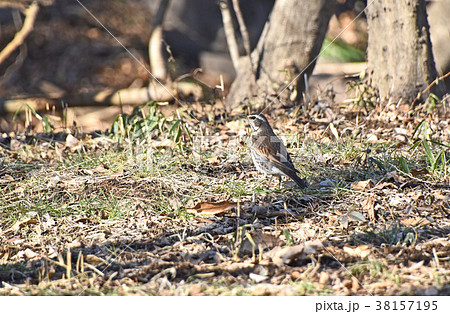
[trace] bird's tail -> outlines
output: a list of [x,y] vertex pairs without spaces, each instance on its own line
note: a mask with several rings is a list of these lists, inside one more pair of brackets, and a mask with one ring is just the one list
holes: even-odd
[[295,181],[298,186],[304,189],[305,188],[308,186],[307,183],[296,174],[294,173],[292,173],[291,176],[291,178]]

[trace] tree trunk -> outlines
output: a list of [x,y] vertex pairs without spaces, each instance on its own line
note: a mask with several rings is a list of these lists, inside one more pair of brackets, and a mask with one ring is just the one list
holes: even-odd
[[153,76],[153,79],[161,80],[165,82],[167,79],[167,73],[165,61],[163,55],[163,51],[162,47],[163,43],[163,23],[165,15],[170,4],[170,0],[161,0],[158,10],[154,18],[152,34],[151,34],[148,47],[149,59]]
[[[378,89],[382,98],[391,98],[394,102],[401,99],[405,102],[410,102],[434,80],[438,77],[433,57],[426,11],[424,0],[400,0],[396,1],[386,0],[377,0],[367,7],[367,17],[369,29],[368,46],[369,80],[371,85]],[[439,84],[431,91],[439,96],[443,94],[443,84]]]
[[[334,11],[335,1],[325,0],[310,1],[288,0],[277,0],[256,47],[252,53],[255,71],[253,78],[251,63],[248,56],[240,57],[236,78],[232,84],[227,100],[227,105],[234,106],[247,99],[254,103],[263,101],[266,96],[278,96],[280,92],[285,91],[280,97],[297,101],[301,95],[303,84],[303,74],[296,78],[299,73],[304,70],[308,77],[312,72],[315,64],[312,60],[319,54],[328,26],[329,20]],[[290,96],[286,89],[288,85],[292,87]],[[305,71],[305,67],[312,63]],[[293,84],[289,85],[293,79]]]

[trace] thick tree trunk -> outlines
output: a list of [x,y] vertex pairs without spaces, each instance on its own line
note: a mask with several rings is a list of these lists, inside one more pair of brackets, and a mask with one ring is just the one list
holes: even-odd
[[[227,98],[227,104],[234,107],[247,98],[252,102],[262,102],[266,96],[277,96],[319,54],[328,26],[328,22],[334,10],[335,1],[325,0],[310,1],[288,0],[277,0],[260,38],[257,46],[252,53],[252,59],[254,63],[256,83],[253,78],[251,66],[248,56],[239,58],[239,65],[236,70],[237,76],[232,85]],[[292,85],[293,89],[285,90],[281,97],[285,99],[297,100],[301,97],[303,77],[301,74]],[[315,63],[314,61],[305,71],[308,76],[312,73]],[[287,92],[291,90],[291,95]]]
[[[438,77],[433,57],[426,11],[424,0],[400,0],[396,1],[386,0],[376,0],[367,8],[367,17],[369,29],[368,46],[369,79],[372,86],[378,89],[382,98],[391,98],[394,102],[401,99],[405,102],[411,101],[434,80]],[[444,91],[442,89],[444,84],[438,84],[432,92],[438,95],[442,95]]]

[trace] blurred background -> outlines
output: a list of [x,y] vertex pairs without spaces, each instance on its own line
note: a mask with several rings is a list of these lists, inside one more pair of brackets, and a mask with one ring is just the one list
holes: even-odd
[[[25,43],[0,64],[0,100],[36,97],[62,97],[74,94],[132,87],[143,87],[149,84],[149,73],[75,0],[46,0],[40,2],[41,6],[32,32],[26,39]],[[172,0],[163,23],[165,55],[170,76],[174,80],[183,75],[195,72],[196,78],[212,88],[219,83],[222,75],[226,91],[233,80],[235,73],[229,56],[219,7],[216,1],[206,0]],[[160,2],[155,0],[84,0],[80,1],[139,60],[149,68],[148,53],[148,44],[152,29],[152,24]],[[363,13],[319,59],[310,82],[312,94],[332,89],[336,96],[335,102],[342,102],[345,98],[347,75],[356,74],[364,70],[366,61],[367,25]],[[438,71],[442,74],[450,71],[449,26],[446,17],[450,11],[450,0],[428,2],[428,10],[434,54]],[[74,121],[86,131],[107,129],[119,112],[132,112],[132,107],[125,104],[121,107],[96,107],[85,104],[81,107],[71,107],[69,102],[66,117],[70,126]],[[255,46],[275,0],[241,1],[241,9],[249,31],[251,47]],[[366,5],[366,1],[340,0],[330,24],[324,46],[329,44],[355,17]],[[7,45],[22,26],[24,16],[17,8],[6,5],[8,1],[0,1],[0,50]],[[17,131],[23,123],[13,122],[13,113],[2,112],[0,118],[0,132]],[[27,5],[31,1],[22,1]]]

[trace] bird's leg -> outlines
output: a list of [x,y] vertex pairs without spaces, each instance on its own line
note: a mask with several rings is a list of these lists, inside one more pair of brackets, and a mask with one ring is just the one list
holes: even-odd
[[279,189],[283,188],[282,187],[282,176],[281,175],[277,177],[279,177]]

